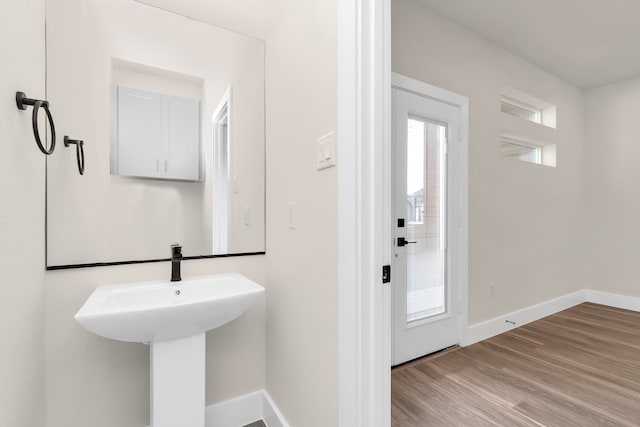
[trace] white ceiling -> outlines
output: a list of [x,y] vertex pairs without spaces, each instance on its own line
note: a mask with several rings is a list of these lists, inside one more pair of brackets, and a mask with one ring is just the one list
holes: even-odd
[[589,89],[640,75],[640,0],[418,0],[423,4],[442,16],[572,84],[583,89]]
[[265,39],[270,8],[267,7],[267,3],[273,3],[273,0],[135,0],[140,2],[154,6],[227,29],[261,39]]

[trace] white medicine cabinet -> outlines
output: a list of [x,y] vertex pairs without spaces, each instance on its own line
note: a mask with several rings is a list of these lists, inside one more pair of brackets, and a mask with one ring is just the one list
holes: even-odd
[[203,179],[201,171],[201,122],[200,104],[198,100],[183,98],[125,87],[111,85],[111,174],[124,176],[172,180],[199,181]]

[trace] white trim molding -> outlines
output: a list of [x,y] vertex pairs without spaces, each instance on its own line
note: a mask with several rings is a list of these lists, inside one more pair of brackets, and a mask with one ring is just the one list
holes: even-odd
[[640,312],[640,298],[594,290],[583,289],[519,310],[485,321],[463,328],[460,341],[460,345],[464,347],[489,338],[510,330],[585,302],[589,302],[597,304]]
[[267,427],[290,427],[283,415],[278,408],[270,396],[267,391],[263,391],[263,420]]
[[532,306],[509,313],[495,318],[472,325],[462,329],[462,333],[460,339],[460,345],[464,347],[489,338],[534,321],[585,302],[586,290],[580,290]]
[[339,403],[339,427],[388,427],[390,423],[390,288],[382,283],[382,266],[390,263],[391,219],[385,207],[391,204],[390,155],[390,69],[390,0],[345,0],[337,2],[338,20],[338,122],[337,126],[338,190],[338,229]]
[[266,390],[261,390],[249,394],[208,406],[205,412],[205,427],[239,427],[247,425],[260,420],[263,420],[267,427],[289,427],[289,425],[271,398]]
[[585,290],[585,301],[593,303],[624,309],[640,312],[640,298],[594,290]]

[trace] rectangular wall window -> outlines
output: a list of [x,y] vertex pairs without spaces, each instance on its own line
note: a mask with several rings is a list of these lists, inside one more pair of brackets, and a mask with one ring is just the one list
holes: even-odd
[[554,167],[556,166],[556,148],[555,144],[542,144],[526,141],[522,139],[509,136],[502,135],[500,141],[500,152],[502,157],[505,158]]
[[556,129],[556,106],[548,102],[518,90],[513,88],[505,88],[502,89],[500,98],[501,104],[501,112],[538,124]]
[[517,141],[505,138],[501,139],[501,153],[503,157],[539,164],[542,164],[542,148],[530,145]]
[[508,114],[533,122],[541,125],[542,111],[534,107],[517,101],[506,97],[501,98],[501,111]]

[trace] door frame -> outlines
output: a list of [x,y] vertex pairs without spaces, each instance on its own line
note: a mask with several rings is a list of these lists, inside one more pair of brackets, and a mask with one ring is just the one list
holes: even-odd
[[337,0],[337,51],[338,55],[337,92],[338,265],[338,422],[340,427],[388,427],[391,421],[390,358],[390,287],[382,284],[382,265],[390,265],[391,255],[389,243],[392,234],[390,212],[384,208],[390,204],[390,123],[391,65],[390,48],[390,0]]
[[[455,107],[459,112],[459,128],[455,129],[454,136],[457,140],[447,141],[447,188],[447,250],[449,258],[448,265],[449,285],[455,288],[457,314],[456,323],[457,343],[461,343],[468,324],[468,144],[468,116],[469,102],[468,97],[428,84],[401,74],[391,72],[391,90],[397,89]],[[395,216],[395,197],[390,202],[389,209],[392,223]],[[395,116],[393,112],[388,116],[391,122],[395,121]],[[394,342],[392,338],[390,350],[392,353]],[[393,242],[389,245],[393,251]],[[391,298],[389,305],[394,304]],[[392,156],[391,163],[396,159]],[[391,324],[392,331],[395,326]]]
[[[338,248],[338,422],[340,427],[389,427],[391,420],[391,397],[390,380],[391,338],[390,287],[382,284],[382,266],[390,264],[391,259],[392,219],[390,215],[391,191],[391,0],[338,0],[337,5],[337,100]],[[467,325],[466,301],[461,306],[461,325]],[[463,142],[466,146],[468,138],[466,130],[463,134]],[[460,218],[466,224],[467,218]]]

